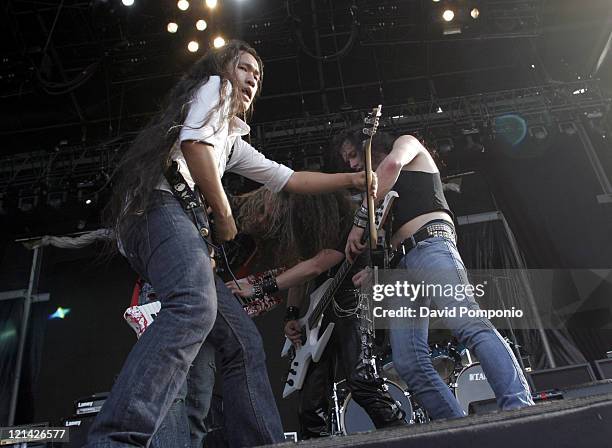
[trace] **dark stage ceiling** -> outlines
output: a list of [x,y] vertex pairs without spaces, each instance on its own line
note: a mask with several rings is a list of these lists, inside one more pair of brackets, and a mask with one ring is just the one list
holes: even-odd
[[[390,105],[575,80],[592,75],[610,34],[612,5],[608,0],[491,0],[487,1],[377,0],[302,0],[289,2],[265,0],[220,0],[214,11],[206,7],[204,0],[192,1],[188,10],[180,12],[174,0],[137,0],[129,8],[117,0],[5,0],[2,7],[2,55],[0,77],[2,155],[41,150],[52,151],[57,147],[117,139],[137,129],[159,106],[166,91],[217,35],[246,39],[258,49],[266,63],[264,87],[253,118],[255,123],[368,107],[380,103]],[[606,57],[597,74],[609,86],[611,66]],[[457,13],[452,23],[444,24],[440,15],[448,7]],[[186,43],[193,38],[200,42],[200,51],[188,53]],[[207,30],[197,31],[194,25],[197,19],[207,20]],[[166,30],[169,20],[178,23],[178,33],[170,34]],[[477,20],[472,19],[469,12],[476,6],[481,12]]]

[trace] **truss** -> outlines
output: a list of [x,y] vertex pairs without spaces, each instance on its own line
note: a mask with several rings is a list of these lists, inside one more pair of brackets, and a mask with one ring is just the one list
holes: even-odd
[[[531,125],[548,125],[578,120],[587,115],[605,118],[609,111],[612,98],[604,93],[596,82],[573,82],[495,92],[483,94],[407,104],[384,106],[381,127],[397,133],[415,133],[427,137],[460,135],[462,131],[472,129],[487,130],[495,134],[495,118],[509,114],[518,114]],[[25,194],[42,188],[48,191],[65,188],[71,184],[76,185],[112,175],[122,154],[128,147],[135,134],[128,134],[114,140],[92,145],[65,146],[49,151],[39,151],[8,156],[0,159],[0,193],[6,194],[17,190]],[[298,160],[306,157],[323,155],[332,137],[347,126],[360,122],[369,110],[352,110],[305,118],[284,120],[253,125],[252,144],[270,157],[280,161]]]

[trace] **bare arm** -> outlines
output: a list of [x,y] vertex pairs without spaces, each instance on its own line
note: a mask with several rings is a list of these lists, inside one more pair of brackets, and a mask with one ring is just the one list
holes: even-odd
[[[341,252],[329,249],[324,249],[312,258],[299,263],[277,276],[276,279],[279,290],[285,290],[302,285],[315,278],[319,275],[342,261],[344,256]],[[250,297],[253,293],[253,288],[246,278],[238,280],[240,290],[234,281],[225,283],[233,293],[243,297]]]
[[[395,140],[392,150],[383,160],[379,165],[376,171],[379,182],[379,187],[378,198],[383,199],[396,182],[403,167],[413,161],[421,152],[426,150],[422,145],[415,137],[408,135],[404,135]],[[365,249],[366,245],[361,243],[361,239],[365,229],[353,226],[347,240],[347,244],[345,250],[345,254],[348,260],[352,261]],[[367,198],[364,197],[363,206],[367,208]]]
[[287,307],[293,306],[294,307],[301,308],[305,296],[306,290],[306,284],[290,288],[287,295]]
[[[379,165],[376,171],[378,178],[378,193],[377,197],[382,199],[391,189],[396,182],[402,169],[423,151],[427,151],[416,138],[410,135],[404,135],[396,139],[394,143],[391,151],[383,160]],[[368,204],[364,199],[364,206]]]
[[283,290],[291,288],[295,286],[301,285],[315,278],[324,272],[342,261],[344,257],[342,253],[335,250],[328,249],[324,249],[314,257],[297,264],[290,269],[277,276],[277,283],[279,290]]
[[200,189],[212,211],[215,218],[215,224],[216,236],[219,241],[227,241],[233,239],[237,232],[230,205],[221,183],[221,177],[216,164],[213,152],[213,147],[204,143],[193,141],[185,141],[181,143],[181,148],[191,174],[195,182]]
[[[311,194],[328,193],[342,189],[355,188],[364,191],[366,186],[365,172],[353,173],[337,173],[331,174],[315,172],[302,171],[302,172],[293,172],[283,190],[290,193],[307,194]],[[377,183],[375,177],[373,181],[375,186],[375,192]]]

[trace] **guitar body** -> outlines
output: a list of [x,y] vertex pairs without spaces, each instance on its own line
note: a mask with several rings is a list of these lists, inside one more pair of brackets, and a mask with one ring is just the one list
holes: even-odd
[[[310,295],[310,301],[308,311],[299,321],[300,325],[304,330],[303,344],[296,350],[291,342],[287,337],[281,353],[282,358],[291,354],[292,358],[283,394],[283,399],[302,387],[310,363],[319,361],[329,341],[334,327],[333,323],[328,324],[321,334],[323,312],[327,307],[331,299],[352,265],[345,261],[334,278],[329,278]],[[383,203],[376,212],[376,224],[378,228],[385,222],[394,201],[399,195],[394,191],[390,191],[385,197]],[[312,315],[319,315],[316,321],[310,322]]]
[[[330,323],[319,337],[324,313],[353,264],[345,259],[333,279],[328,279],[310,295],[310,301],[309,308],[305,316],[299,320],[300,325],[303,330],[302,346],[296,350],[287,337],[280,356],[293,355],[283,394],[283,398],[302,388],[310,361],[318,362],[330,339],[334,324]],[[371,151],[372,137],[376,132],[381,114],[381,104],[365,120],[366,124],[371,125],[371,129],[364,128],[363,132],[370,136],[365,151],[367,195],[368,199],[368,237],[364,237],[361,242],[365,243],[369,238],[369,246],[374,250],[377,246],[377,232],[384,224],[394,201],[398,196],[397,192],[391,191],[387,193],[379,210],[375,209],[372,191],[372,176]]]
[[302,388],[306,374],[311,361],[318,362],[320,359],[328,343],[334,327],[333,323],[328,324],[321,335],[322,315],[311,329],[309,327],[308,322],[315,309],[327,291],[333,279],[328,279],[311,294],[309,308],[305,315],[299,321],[301,327],[305,329],[305,333],[301,347],[296,349],[287,337],[281,353],[283,357],[290,355],[292,356],[291,363],[283,394],[283,398]]

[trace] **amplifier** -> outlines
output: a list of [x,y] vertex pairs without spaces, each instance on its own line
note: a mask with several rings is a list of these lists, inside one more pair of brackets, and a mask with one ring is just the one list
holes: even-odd
[[569,387],[592,382],[596,380],[593,370],[589,363],[581,364],[560,367],[552,369],[533,371],[529,373],[532,381],[535,388],[535,392],[544,391],[565,389]]
[[74,409],[75,415],[82,415],[98,413],[105,401],[108,396],[108,393],[99,393],[86,397],[77,399],[74,403]]
[[69,428],[69,442],[64,445],[63,443],[61,448],[82,448],[86,443],[88,431],[96,416],[94,413],[89,415],[75,415],[62,421],[62,426]]

